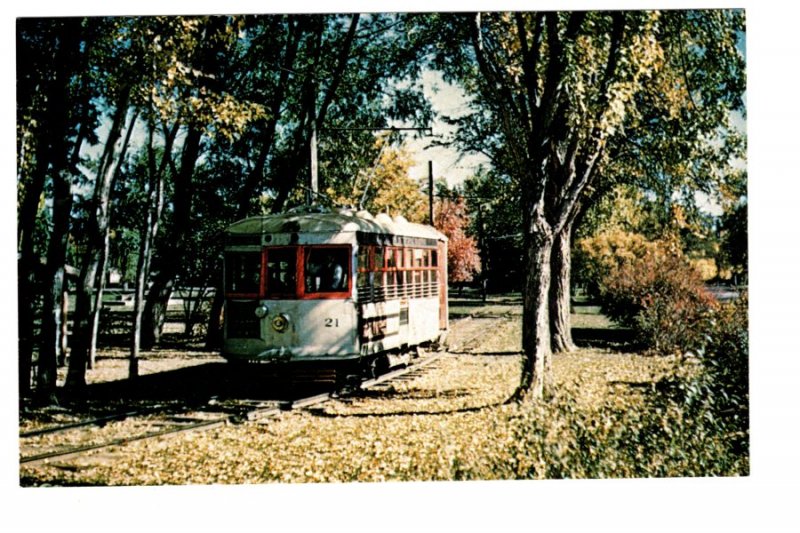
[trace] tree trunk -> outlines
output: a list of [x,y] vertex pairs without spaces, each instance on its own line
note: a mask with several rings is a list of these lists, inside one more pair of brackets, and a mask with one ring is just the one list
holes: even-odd
[[69,222],[72,204],[71,180],[66,172],[61,172],[54,178],[53,197],[53,227],[50,238],[45,279],[50,284],[44,295],[42,320],[41,343],[39,353],[37,383],[37,395],[41,401],[55,403],[55,394],[59,353],[61,342],[62,306],[65,281],[65,262],[69,231]]
[[576,349],[571,334],[570,302],[571,272],[571,252],[572,230],[571,226],[565,226],[554,239],[551,261],[551,283],[549,296],[550,306],[550,317],[551,345],[553,352],[559,353],[572,351]]
[[196,162],[199,157],[202,131],[198,126],[192,126],[187,133],[182,150],[180,169],[175,177],[175,188],[173,200],[174,209],[172,223],[168,238],[164,245],[169,248],[160,254],[157,276],[153,280],[153,284],[147,295],[142,323],[141,338],[141,348],[150,349],[159,342],[166,317],[168,301],[173,289],[175,280],[180,271],[181,262],[175,258],[184,257],[187,245],[187,237],[191,229],[191,209],[193,193],[192,179]]
[[48,165],[43,142],[39,142],[37,150],[38,154],[37,161],[26,185],[24,198],[20,209],[18,235],[18,249],[20,256],[18,264],[18,318],[19,358],[19,389],[21,397],[30,396],[30,387],[34,338],[35,307],[36,295],[36,272],[41,268],[35,251],[33,236]]
[[520,401],[524,399],[542,399],[551,393],[551,360],[549,309],[549,290],[551,279],[551,259],[553,244],[553,236],[549,225],[538,211],[527,216],[525,241],[526,255],[526,272],[523,293],[523,329],[522,333],[523,365],[519,386],[512,396],[510,401]]
[[68,282],[65,280],[63,287],[63,293],[61,308],[60,341],[60,348],[58,356],[58,366],[62,367],[66,365],[66,358],[68,351],[68,319],[69,297]]
[[[157,213],[160,203],[156,198],[163,197],[162,190],[162,180],[158,178],[158,184],[151,181],[146,221],[140,232],[139,256],[137,262],[134,307],[134,315],[132,331],[131,350],[129,360],[129,379],[133,380],[138,377],[138,364],[141,346],[141,331],[144,306],[144,293],[148,275],[151,255],[151,245],[154,235],[157,231],[158,219]],[[153,189],[158,189],[157,193]]]
[[205,348],[209,350],[215,350],[221,348],[222,342],[222,314],[224,302],[224,285],[221,279],[216,285],[215,291],[210,310],[206,336]]
[[142,349],[151,349],[161,342],[161,337],[166,319],[168,302],[171,296],[174,286],[174,279],[166,279],[174,272],[170,268],[168,273],[161,269],[155,278],[145,300],[143,316],[140,335]]
[[92,304],[93,314],[91,324],[90,341],[87,359],[87,368],[90,369],[94,368],[95,364],[97,345],[97,338],[99,333],[100,321],[103,305],[102,303],[106,279],[109,250],[109,228],[107,225],[105,229],[104,243],[99,252],[97,267],[97,271]]
[[164,202],[164,173],[170,157],[173,143],[177,129],[165,132],[165,146],[160,164],[157,168],[153,141],[154,127],[151,122],[149,129],[148,144],[148,169],[149,173],[148,194],[148,202],[146,219],[140,231],[139,256],[138,254],[135,289],[134,314],[129,362],[129,379],[133,380],[138,377],[142,327],[144,308],[145,289],[149,275],[152,256],[152,246],[157,235]]
[[[134,308],[131,343],[131,351],[129,357],[129,368],[128,379],[133,380],[138,377],[140,351],[141,345],[141,330],[143,311],[144,289],[147,277],[147,264],[149,260],[150,245],[149,241],[150,227],[148,226],[144,231],[140,232],[139,256],[137,262],[135,289]],[[148,223],[150,216],[150,210],[148,207]]]
[[[110,216],[110,195],[114,178],[125,154],[126,142],[118,150],[117,146],[128,112],[128,91],[119,100],[108,136],[97,176],[90,219],[88,240],[82,263],[80,279],[76,285],[76,306],[73,315],[73,341],[66,383],[67,388],[75,391],[85,388],[85,374],[96,332],[94,325],[101,307],[98,298],[101,294],[101,289],[105,255],[107,251]],[[135,115],[129,127],[134,125]]]
[[[70,111],[77,102],[72,97],[70,84],[74,74],[83,68],[81,56],[78,51],[81,44],[82,32],[80,19],[71,19],[65,24],[55,52],[56,77],[48,94],[48,106],[46,124],[43,128],[43,135],[46,140],[40,145],[45,149],[36,155],[49,161],[52,180],[52,229],[49,240],[44,280],[47,288],[44,292],[41,321],[41,343],[39,351],[36,395],[41,402],[56,403],[57,367],[61,345],[62,306],[65,281],[65,267],[72,205],[73,201],[70,163],[75,161],[78,148],[75,144],[71,159],[68,133],[70,129]],[[76,142],[80,143],[84,133],[80,133]]]
[[[97,340],[100,326],[100,322],[103,306],[103,298],[107,269],[108,247],[104,246],[100,251],[100,255],[98,261],[96,279],[94,289],[92,307],[93,310],[91,324],[91,331],[89,337],[89,343],[87,359],[87,369],[94,369],[96,360]],[[108,227],[105,232],[108,233]],[[105,238],[107,243],[108,237]]]
[[[108,261],[110,250],[110,211],[105,216],[103,236],[103,244],[100,250],[95,294],[93,306],[94,311],[87,364],[89,369],[94,368],[97,348],[97,339],[99,332],[102,303],[108,268]],[[138,111],[134,111],[127,128],[127,132],[117,158],[117,162],[113,169],[108,193],[110,202],[111,185],[114,181],[119,168],[124,160],[138,115]]]
[[18,383],[20,399],[29,397],[31,392],[31,375],[33,363],[34,327],[35,312],[32,304],[35,300],[35,285],[32,279],[34,273],[24,266],[21,260],[19,264],[18,325],[18,333],[19,337],[18,346],[19,354]]

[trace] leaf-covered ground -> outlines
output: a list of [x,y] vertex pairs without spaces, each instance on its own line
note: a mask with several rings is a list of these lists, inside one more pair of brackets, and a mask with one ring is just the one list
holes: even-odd
[[[67,465],[22,466],[20,473],[23,485],[53,484],[145,485],[162,484],[231,484],[277,482],[321,482],[486,479],[505,479],[531,476],[529,465],[548,461],[547,452],[521,449],[519,434],[526,407],[503,404],[518,383],[520,318],[506,313],[501,319],[476,318],[455,324],[450,349],[421,376],[405,381],[396,381],[309,409],[286,412],[276,419],[127,445],[110,456],[106,454]],[[585,347],[572,354],[555,356],[553,364],[556,385],[576,391],[575,405],[586,412],[617,401],[624,410],[641,404],[640,399],[670,368],[670,360]],[[522,457],[529,452],[544,454],[536,457]]]

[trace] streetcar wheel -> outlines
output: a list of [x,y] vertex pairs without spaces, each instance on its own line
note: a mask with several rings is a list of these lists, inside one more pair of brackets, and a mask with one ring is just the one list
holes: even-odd
[[374,358],[371,362],[370,367],[370,371],[371,377],[376,378],[381,375],[387,373],[390,367],[390,363],[389,358],[387,354],[381,354]]

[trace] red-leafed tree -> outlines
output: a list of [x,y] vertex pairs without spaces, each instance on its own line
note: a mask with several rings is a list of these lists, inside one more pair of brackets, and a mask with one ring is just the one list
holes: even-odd
[[457,196],[453,198],[446,198],[437,204],[434,215],[434,226],[448,237],[448,282],[471,282],[477,274],[481,273],[481,264],[476,239],[466,233],[470,222],[466,204],[463,197]]

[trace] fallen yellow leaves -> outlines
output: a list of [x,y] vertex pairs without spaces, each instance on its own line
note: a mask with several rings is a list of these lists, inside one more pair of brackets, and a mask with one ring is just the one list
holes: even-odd
[[[570,399],[563,411],[554,411],[546,405],[523,406],[503,404],[518,383],[520,364],[518,349],[519,320],[502,325],[470,346],[470,354],[444,354],[428,371],[407,381],[395,381],[305,410],[291,411],[265,423],[230,426],[204,433],[188,434],[161,441],[134,443],[120,449],[118,459],[109,464],[91,464],[66,470],[49,465],[20,468],[27,483],[127,485],[340,482],[417,481],[596,475],[629,475],[632,471],[614,449],[596,448],[580,440],[596,435],[621,440],[612,417],[592,418],[591,413],[601,408],[635,412],[654,382],[671,370],[669,359],[586,349],[554,357],[553,364],[557,388],[570,390]],[[604,468],[600,474],[573,465],[576,456]],[[638,418],[629,416],[626,420],[635,429]],[[649,461],[657,468],[662,459],[650,457]],[[479,355],[483,352],[511,355]],[[633,450],[643,460],[644,452]]]

